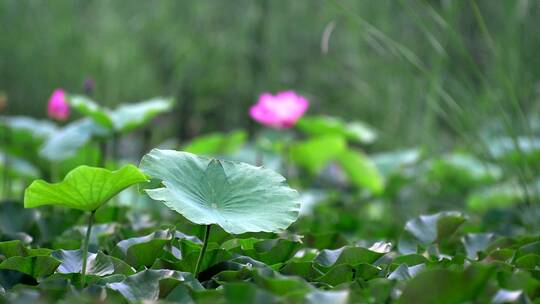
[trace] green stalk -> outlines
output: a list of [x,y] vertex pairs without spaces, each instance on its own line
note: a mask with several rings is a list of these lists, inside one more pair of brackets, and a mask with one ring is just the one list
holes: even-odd
[[4,152],[4,158],[3,179],[3,198],[7,200],[11,194],[11,186],[9,173],[10,167],[10,160],[9,156],[7,152]]
[[284,140],[283,145],[282,154],[283,164],[283,173],[284,177],[288,180],[291,176],[292,174],[292,170],[290,152],[290,143],[288,140]]
[[142,138],[141,152],[140,153],[141,158],[147,153],[151,150],[152,134],[152,129],[148,128],[150,127],[145,127],[143,131]]
[[84,288],[85,284],[85,279],[87,264],[88,253],[90,234],[91,236],[91,230],[95,213],[97,211],[93,210],[95,211],[92,211],[89,217],[88,223],[85,240],[83,244],[83,260],[81,276],[81,288]]
[[203,246],[199,255],[194,273],[195,277],[197,277],[203,260],[204,255],[206,251],[208,244],[211,225],[206,225],[205,233],[203,241]]
[[119,149],[120,134],[118,132],[114,132],[113,134],[112,143],[112,157],[114,161],[118,161]]
[[105,139],[101,139],[98,143],[100,152],[100,156],[98,166],[104,168],[105,168],[107,161],[107,140]]
[[3,163],[3,185],[2,190],[4,199],[8,199],[11,194],[11,185],[9,173],[10,169],[10,158],[7,149],[10,139],[9,129],[7,125],[7,116],[0,116],[0,127],[3,128],[2,137],[2,146],[7,148],[3,151],[3,158],[4,156]]

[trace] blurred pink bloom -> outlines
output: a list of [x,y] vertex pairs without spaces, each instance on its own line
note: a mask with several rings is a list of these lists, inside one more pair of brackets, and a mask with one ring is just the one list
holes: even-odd
[[48,106],[48,114],[51,118],[62,121],[67,119],[70,113],[70,108],[68,103],[66,99],[66,95],[63,89],[56,89],[53,93],[49,99]]
[[302,117],[309,106],[308,100],[304,97],[292,91],[283,91],[273,95],[269,93],[263,93],[260,95],[257,103],[251,107],[249,113],[252,118],[258,122],[264,125],[279,129],[289,128],[293,126],[300,117]]

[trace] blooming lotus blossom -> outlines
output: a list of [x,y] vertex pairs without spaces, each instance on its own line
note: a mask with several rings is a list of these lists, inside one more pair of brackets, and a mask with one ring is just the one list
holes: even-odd
[[308,100],[304,97],[292,91],[283,91],[273,95],[269,93],[263,93],[260,95],[257,103],[251,107],[249,113],[252,118],[258,122],[264,125],[278,129],[290,128],[290,127],[294,126],[298,119],[301,118],[309,106]]
[[66,120],[70,113],[70,108],[68,103],[66,97],[64,90],[60,89],[56,89],[53,93],[49,99],[48,106],[48,115],[52,118],[58,120]]

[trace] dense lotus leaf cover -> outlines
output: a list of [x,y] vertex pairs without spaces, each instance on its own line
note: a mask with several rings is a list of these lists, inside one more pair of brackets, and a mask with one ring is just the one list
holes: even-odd
[[62,182],[54,184],[48,183],[42,180],[35,181],[25,190],[24,203],[25,208],[32,208],[44,205],[57,205],[64,206],[85,211],[94,211],[121,191],[130,186],[147,180],[146,176],[140,172],[138,168],[132,165],[127,165],[116,171],[111,171],[104,169],[85,166],[81,166],[70,172]]
[[286,228],[295,221],[298,216],[300,208],[299,194],[285,184],[285,178],[273,171],[244,163],[220,160],[195,155],[190,153],[167,150],[154,149],[142,159],[140,168],[148,175],[161,181],[165,187],[145,190],[152,199],[164,202],[169,208],[180,213],[193,223],[206,225],[217,224],[230,233],[237,234],[260,231],[275,232]]
[[[0,241],[0,283],[3,289],[0,299],[8,302],[27,298],[29,290],[39,290],[41,302],[48,303],[71,299],[88,300],[98,297],[92,290],[100,290],[100,299],[113,303],[150,301],[233,303],[240,301],[268,303],[479,303],[527,303],[540,296],[540,282],[537,269],[540,265],[540,236],[511,238],[491,233],[468,233],[463,227],[471,224],[467,217],[457,211],[424,215],[410,220],[402,230],[403,235],[409,236],[416,244],[416,251],[406,252],[398,248],[404,240],[361,244],[307,231],[301,235],[251,234],[239,238],[233,235],[218,237],[211,240],[202,272],[197,279],[191,272],[202,244],[198,237],[183,233],[171,227],[163,230],[135,229],[131,220],[121,220],[121,229],[111,233],[101,228],[95,231],[97,240],[102,240],[103,251],[90,253],[87,265],[86,288],[82,289],[79,283],[83,253],[79,250],[33,248],[21,241]],[[54,214],[46,214],[39,220],[49,223],[54,220]],[[73,288],[54,289],[55,284],[73,284]],[[114,206],[105,206],[104,210],[114,210]]]
[[[92,146],[146,123],[166,105],[158,100],[110,110],[82,98],[74,98],[71,105],[87,117],[56,127],[35,131],[31,120],[15,119],[12,132],[25,134],[29,140],[9,145],[1,155],[0,172],[14,181],[21,196],[27,183],[38,177],[51,178],[44,167],[59,165],[65,171],[72,170],[59,184],[36,180],[27,187],[23,201],[16,198],[0,202],[0,303],[68,303],[91,302],[124,303],[156,302],[173,303],[537,303],[540,296],[540,250],[538,192],[538,178],[533,175],[516,180],[497,159],[484,159],[462,151],[433,156],[418,148],[403,149],[374,154],[365,146],[367,133],[357,125],[323,117],[303,119],[298,123],[303,135],[296,139],[291,131],[272,130],[251,143],[243,130],[197,137],[187,143],[168,144],[188,151],[154,149],[144,156],[139,167],[127,165],[116,171],[92,167],[71,165],[71,159],[91,157]],[[134,184],[141,184],[139,191],[125,191],[109,204],[104,203]],[[506,153],[501,157],[512,163],[516,154]],[[21,154],[19,149],[27,145],[28,152]],[[112,158],[107,165],[118,165]]]

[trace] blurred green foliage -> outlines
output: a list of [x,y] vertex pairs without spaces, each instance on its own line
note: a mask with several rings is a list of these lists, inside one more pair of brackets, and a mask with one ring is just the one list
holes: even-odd
[[349,120],[362,120],[376,127],[382,135],[377,145],[387,148],[421,143],[439,148],[446,146],[456,137],[474,143],[479,130],[498,124],[510,135],[528,130],[528,115],[539,111],[538,95],[540,34],[536,36],[540,2],[523,0],[493,1],[408,0],[390,1],[324,0],[300,1],[277,0],[191,1],[70,0],[46,1],[4,0],[0,2],[0,88],[9,95],[10,113],[44,116],[46,100],[54,88],[61,87],[73,93],[83,92],[83,81],[89,77],[96,82],[93,98],[110,108],[124,101],[138,101],[153,96],[172,96],[179,101],[162,137],[173,135],[185,139],[197,134],[218,130],[228,131],[247,126],[252,132],[256,125],[247,117],[247,109],[261,91],[274,91],[292,88],[308,96],[313,103],[310,112],[337,115]]

